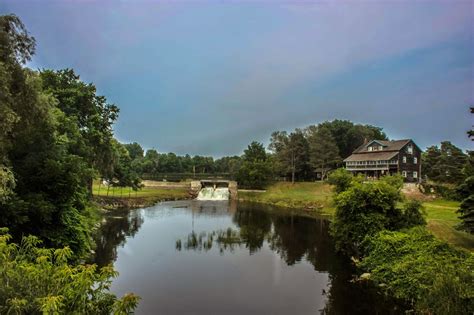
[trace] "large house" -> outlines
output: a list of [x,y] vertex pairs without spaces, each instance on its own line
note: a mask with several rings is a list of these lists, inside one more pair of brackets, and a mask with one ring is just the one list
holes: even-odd
[[369,178],[378,178],[383,175],[399,173],[404,177],[406,182],[419,182],[421,178],[421,149],[410,139],[404,140],[396,140],[392,141],[374,140],[365,143],[355,150],[352,155],[344,160],[346,169],[356,174],[362,174]]

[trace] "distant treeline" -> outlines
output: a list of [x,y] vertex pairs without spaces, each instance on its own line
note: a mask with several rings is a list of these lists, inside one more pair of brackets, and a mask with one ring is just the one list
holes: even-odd
[[[386,140],[387,136],[380,127],[358,124],[345,120],[334,120],[325,122],[302,129],[296,129],[292,132],[278,131],[272,133],[268,150],[265,150],[261,144],[266,161],[269,165],[268,171],[271,178],[285,178],[289,180],[306,180],[316,178],[317,171],[324,177],[328,170],[341,165],[343,159],[351,154],[353,150],[362,144],[366,140],[371,139]],[[207,156],[176,155],[175,153],[159,153],[156,149],[144,150],[139,143],[135,142],[123,145],[127,149],[132,162],[132,167],[142,178],[163,178],[163,174],[181,173],[196,176],[200,174],[214,174],[218,173],[225,174],[232,178],[236,178],[245,159],[245,154],[241,156],[227,156],[217,159]]]

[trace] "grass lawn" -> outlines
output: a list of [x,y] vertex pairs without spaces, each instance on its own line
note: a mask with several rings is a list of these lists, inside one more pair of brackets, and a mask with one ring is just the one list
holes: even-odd
[[449,201],[441,199],[435,200],[423,203],[427,214],[427,227],[436,237],[449,243],[469,250],[474,252],[474,235],[456,230],[455,227],[460,221],[456,212],[459,207],[459,202],[453,201]]
[[[327,215],[333,215],[335,209],[332,201],[333,193],[331,186],[325,183],[319,182],[300,182],[293,184],[286,182],[281,182],[271,185],[265,192],[247,191],[239,190],[239,199],[249,201],[275,205],[285,207],[309,210]],[[469,250],[474,252],[474,236],[467,233],[456,230],[455,227],[460,221],[456,212],[459,206],[459,202],[437,199],[432,201],[424,202],[423,205],[426,211],[427,227],[436,237],[449,243]]]
[[334,208],[332,204],[332,187],[324,182],[300,182],[293,184],[286,182],[278,182],[268,187],[265,192],[245,191],[238,190],[239,199],[249,201],[270,204],[283,207],[296,208],[315,211],[318,211],[322,214],[332,215],[334,212]]
[[96,196],[116,198],[146,198],[159,200],[170,199],[184,199],[188,198],[188,190],[184,187],[175,187],[171,188],[161,187],[145,187],[135,192],[131,188],[127,187],[122,188],[118,187],[111,187],[108,191],[107,186],[101,185],[99,190],[99,184],[94,182],[93,189],[93,195]]

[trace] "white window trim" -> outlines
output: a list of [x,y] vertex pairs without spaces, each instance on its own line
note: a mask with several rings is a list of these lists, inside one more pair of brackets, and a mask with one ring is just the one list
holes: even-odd
[[407,172],[406,171],[402,171],[402,176],[405,178],[407,178]]
[[402,157],[402,162],[405,163],[407,163],[407,157],[405,156]]
[[418,160],[417,161],[417,157],[414,157],[413,163],[416,164],[417,164]]
[[413,178],[418,178],[418,173],[419,172],[415,171],[413,173]]

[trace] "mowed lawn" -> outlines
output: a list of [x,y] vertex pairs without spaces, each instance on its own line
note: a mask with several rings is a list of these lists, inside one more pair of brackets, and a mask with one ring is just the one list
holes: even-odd
[[133,191],[130,187],[112,187],[108,188],[108,187],[104,185],[100,185],[100,188],[98,183],[94,183],[93,188],[93,195],[96,196],[118,198],[142,198],[165,199],[185,199],[189,197],[188,193],[188,189],[184,187],[174,187],[170,188],[164,187],[144,187],[137,191]]
[[469,250],[474,252],[474,236],[465,232],[460,231],[455,228],[460,222],[459,216],[456,212],[460,203],[455,201],[449,201],[441,199],[435,200],[423,203],[427,216],[427,227],[434,235],[440,239],[452,244]]
[[249,201],[275,205],[283,207],[295,208],[318,211],[323,214],[334,214],[334,209],[332,199],[333,191],[331,186],[323,182],[299,182],[292,184],[288,182],[280,182],[269,186],[265,192],[239,190],[239,199]]

